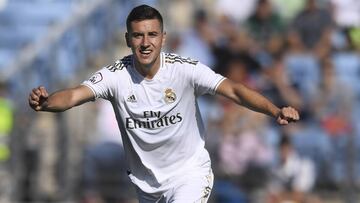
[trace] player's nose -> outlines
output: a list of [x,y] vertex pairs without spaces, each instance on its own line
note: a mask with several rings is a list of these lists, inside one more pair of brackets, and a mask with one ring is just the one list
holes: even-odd
[[142,38],[141,45],[143,47],[148,47],[150,45],[149,41],[149,37],[146,35]]

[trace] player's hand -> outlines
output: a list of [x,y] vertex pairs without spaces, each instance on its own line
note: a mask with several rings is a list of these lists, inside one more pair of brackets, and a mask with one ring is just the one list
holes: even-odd
[[281,125],[286,125],[290,123],[291,122],[295,122],[299,120],[299,115],[298,111],[291,107],[283,107],[280,111],[277,117],[277,122]]
[[34,88],[31,92],[28,99],[30,107],[36,111],[40,111],[44,109],[42,108],[46,105],[48,97],[49,96],[47,91],[46,91],[45,87],[41,86],[37,87],[39,88]]

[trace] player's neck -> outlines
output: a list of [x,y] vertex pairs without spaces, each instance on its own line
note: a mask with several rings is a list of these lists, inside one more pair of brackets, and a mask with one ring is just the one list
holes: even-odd
[[135,60],[134,64],[135,66],[135,68],[144,78],[151,79],[154,77],[160,68],[160,55],[153,63],[145,65],[144,64],[140,64],[139,62]]

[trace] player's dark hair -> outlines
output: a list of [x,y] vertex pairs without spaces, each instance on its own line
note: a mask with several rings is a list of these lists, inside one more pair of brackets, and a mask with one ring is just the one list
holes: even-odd
[[129,14],[126,21],[127,31],[129,32],[131,29],[131,22],[135,21],[139,21],[151,19],[155,19],[159,20],[162,32],[163,30],[163,19],[159,11],[152,7],[144,4],[145,5],[141,5],[134,8],[132,10]]

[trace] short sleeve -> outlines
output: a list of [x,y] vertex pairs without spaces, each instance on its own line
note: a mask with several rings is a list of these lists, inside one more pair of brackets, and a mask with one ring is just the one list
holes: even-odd
[[84,81],[82,84],[88,87],[92,90],[94,94],[96,99],[99,98],[107,99],[108,101],[112,96],[113,98],[113,90],[112,73],[106,68],[104,68],[94,73],[89,79]]
[[215,94],[217,88],[220,84],[225,78],[225,77],[221,75],[216,73],[211,69],[203,64],[199,63],[194,67],[193,71],[193,75],[192,75],[195,88],[195,91],[197,95],[210,94]]

